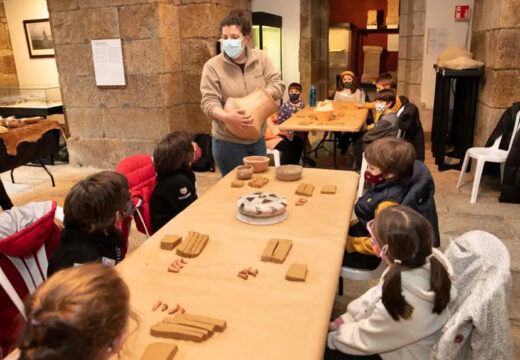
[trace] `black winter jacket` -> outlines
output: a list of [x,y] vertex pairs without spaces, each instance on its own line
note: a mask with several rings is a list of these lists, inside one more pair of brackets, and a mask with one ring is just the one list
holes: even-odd
[[408,98],[404,96],[400,96],[401,103],[403,104],[404,108],[399,117],[398,126],[401,130],[405,131],[404,139],[409,142],[414,146],[416,154],[416,159],[424,162],[425,156],[425,144],[424,133],[420,119],[419,111],[416,105],[409,102]]
[[113,233],[107,234],[102,233],[98,234],[90,234],[74,229],[68,229],[66,228],[61,231],[60,242],[51,256],[49,260],[47,275],[50,276],[59,270],[75,266],[77,264],[82,264],[92,262],[102,262],[106,264],[115,265],[122,260],[122,251],[123,239],[120,231],[116,229]]
[[166,176],[158,175],[157,182],[150,198],[150,217],[152,230],[154,233],[187,207],[197,199],[196,188],[196,181],[195,174],[189,169],[182,169],[174,173]]
[[[502,185],[502,190],[499,199],[500,202],[505,202],[520,203],[520,131],[514,135],[513,143],[505,163],[504,174]],[[516,102],[504,112],[495,128],[486,143],[486,147],[492,146],[496,139],[502,135],[499,148],[503,150],[507,150],[510,143],[517,114],[520,110],[520,102]],[[490,174],[499,175],[499,166],[495,163],[487,163],[485,169],[485,173]]]

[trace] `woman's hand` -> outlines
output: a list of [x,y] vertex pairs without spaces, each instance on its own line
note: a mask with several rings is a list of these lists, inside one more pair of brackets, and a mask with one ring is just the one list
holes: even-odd
[[253,117],[245,112],[246,111],[238,109],[228,113],[225,117],[224,124],[229,125],[237,127],[241,127],[245,128],[253,126]]

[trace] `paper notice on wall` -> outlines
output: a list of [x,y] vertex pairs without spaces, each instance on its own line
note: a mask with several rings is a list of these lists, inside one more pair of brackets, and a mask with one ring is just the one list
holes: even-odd
[[390,52],[394,52],[399,51],[399,34],[389,34],[387,37],[387,51]]
[[441,27],[437,28],[428,28],[428,39],[427,54],[438,54],[442,52],[447,47],[448,29],[445,27]]
[[126,86],[122,54],[121,39],[105,39],[101,40],[91,40],[96,83],[97,86]]

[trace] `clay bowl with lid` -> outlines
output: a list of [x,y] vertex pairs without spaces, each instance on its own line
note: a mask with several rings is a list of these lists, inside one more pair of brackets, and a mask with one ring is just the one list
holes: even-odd
[[237,179],[242,180],[247,180],[251,178],[252,178],[254,170],[252,165],[243,165],[238,167],[237,168]]
[[303,167],[298,165],[283,165],[278,167],[277,167],[275,171],[275,175],[278,180],[285,181],[295,181],[300,179],[302,175]]
[[270,160],[269,157],[265,156],[248,156],[243,158],[244,165],[249,165],[253,167],[253,171],[256,173],[264,172],[267,168],[269,164]]

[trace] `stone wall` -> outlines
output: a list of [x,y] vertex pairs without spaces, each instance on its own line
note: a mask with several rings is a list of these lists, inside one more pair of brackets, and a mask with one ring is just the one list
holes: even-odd
[[[135,154],[151,154],[157,141],[169,132],[181,129],[187,129],[194,132],[208,132],[211,123],[200,111],[200,75],[204,62],[214,55],[219,22],[233,8],[250,9],[250,0],[201,1],[179,0],[47,0],[56,49],[56,59],[65,111],[71,135],[68,145],[72,163],[79,165],[92,165],[100,167],[112,167],[123,158]],[[102,38],[121,38],[127,85],[123,88],[97,88],[95,83],[90,40]]]
[[0,87],[11,86],[18,86],[18,81],[15,63],[10,39],[8,26],[4,7],[3,0],[0,0]]
[[520,53],[520,0],[503,0],[499,1],[475,0],[473,16],[471,49],[476,59],[485,62],[485,76],[481,86],[477,114],[474,146],[483,146],[486,140],[499,120],[503,111],[513,103],[520,101],[520,62],[518,58]]
[[401,0],[400,9],[399,43],[398,66],[398,73],[397,94],[409,97],[410,101],[414,103],[419,107],[421,102],[421,86],[424,44],[425,38],[425,28],[426,0]]
[[303,88],[303,99],[308,102],[310,89],[311,85],[315,85],[317,90],[317,100],[323,100],[327,98],[328,60],[328,40],[329,18],[329,11],[328,0],[301,0],[300,3],[300,55],[299,53],[300,82]]

